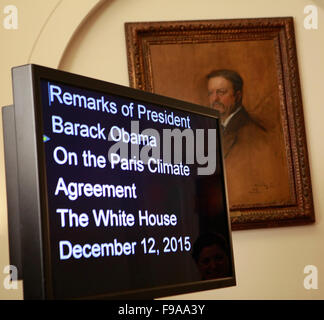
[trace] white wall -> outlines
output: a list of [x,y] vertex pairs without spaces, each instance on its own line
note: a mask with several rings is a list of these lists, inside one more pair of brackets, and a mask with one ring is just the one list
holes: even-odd
[[[13,0],[9,3],[16,5],[19,11],[19,30],[5,30],[0,28],[0,38],[5,47],[0,53],[0,83],[1,87],[0,106],[12,103],[10,72],[12,66],[31,62],[45,65],[121,84],[128,85],[127,63],[124,30],[124,22],[146,21],[212,19],[286,16],[294,16],[295,22],[297,49],[302,90],[306,131],[309,153],[315,208],[316,224],[306,226],[238,231],[233,232],[233,241],[238,285],[235,287],[176,296],[176,298],[195,299],[324,299],[324,259],[323,255],[324,225],[322,215],[324,211],[324,200],[320,193],[324,188],[324,152],[321,139],[324,132],[321,120],[324,116],[321,92],[323,84],[321,76],[324,72],[324,64],[322,60],[324,53],[324,7],[322,1],[288,0],[284,1],[274,0],[229,0],[225,1],[205,0],[110,0],[99,6],[91,14],[87,14],[101,1],[89,0],[78,1],[74,0],[28,0]],[[5,276],[2,272],[5,265],[9,264],[8,251],[7,212],[5,200],[5,178],[3,154],[2,129],[0,139],[0,299],[22,299],[22,287],[20,282],[18,290],[5,290],[2,284]],[[317,266],[319,273],[318,290],[307,290],[303,287],[304,267],[311,264]],[[318,5],[318,30],[306,30],[303,25],[305,15],[303,11],[307,4]],[[8,3],[0,0],[0,11]]]

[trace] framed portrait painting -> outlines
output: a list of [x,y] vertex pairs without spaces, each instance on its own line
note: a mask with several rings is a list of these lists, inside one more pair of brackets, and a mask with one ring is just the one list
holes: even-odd
[[[297,225],[315,222],[303,113],[296,49],[293,18],[289,17],[275,18],[192,21],[151,22],[126,23],[125,27],[130,85],[136,88],[194,103],[218,110],[223,128],[222,143],[232,230],[252,228]],[[232,108],[232,113],[226,112],[227,108]]]

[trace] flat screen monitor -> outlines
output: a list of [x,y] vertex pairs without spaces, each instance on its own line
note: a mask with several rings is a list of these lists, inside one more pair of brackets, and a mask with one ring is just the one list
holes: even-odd
[[148,299],[236,285],[234,263],[218,120],[215,111],[205,107],[66,72],[35,65],[27,65],[12,68],[14,103],[10,110],[14,112],[13,124],[4,121],[4,128],[12,125],[15,129],[16,143],[6,143],[5,149],[16,155],[17,197],[7,197],[17,199],[16,224],[18,246],[13,244],[15,237],[11,238],[11,247],[20,248],[21,265],[18,271],[23,277],[24,299],[94,299],[125,298]]

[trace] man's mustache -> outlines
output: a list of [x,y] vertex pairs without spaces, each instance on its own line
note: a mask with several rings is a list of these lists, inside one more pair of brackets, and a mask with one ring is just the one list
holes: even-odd
[[213,102],[211,106],[213,107],[211,108],[215,108],[217,106],[223,107],[224,109],[224,104],[223,104],[219,102]]

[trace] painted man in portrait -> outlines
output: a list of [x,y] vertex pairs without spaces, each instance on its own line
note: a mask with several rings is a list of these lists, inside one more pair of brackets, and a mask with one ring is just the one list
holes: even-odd
[[210,107],[218,111],[222,136],[222,141],[223,155],[225,160],[228,190],[231,202],[239,205],[238,201],[243,198],[248,201],[250,196],[252,200],[256,194],[261,203],[266,202],[276,192],[276,199],[280,198],[280,181],[281,169],[276,166],[277,160],[277,153],[274,141],[271,140],[271,136],[263,126],[252,118],[250,116],[242,104],[243,90],[243,78],[234,70],[221,69],[210,72],[207,76],[208,84],[208,94]]

